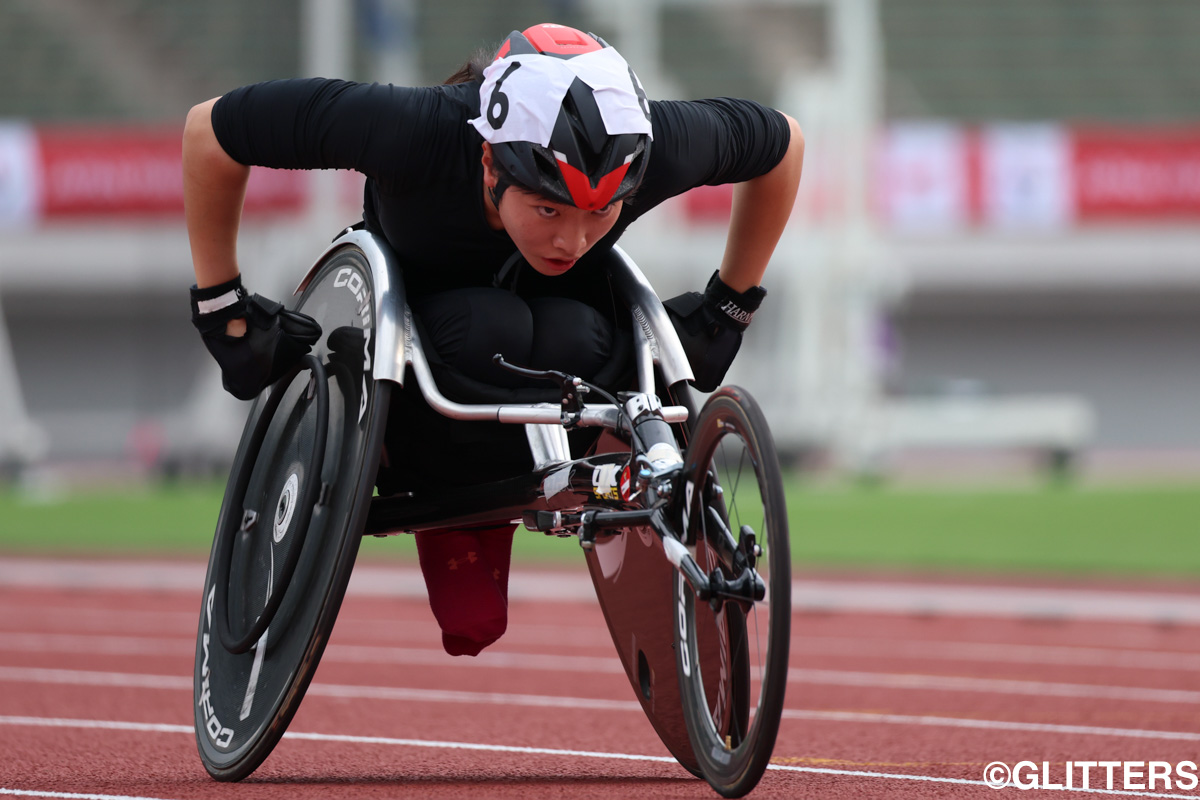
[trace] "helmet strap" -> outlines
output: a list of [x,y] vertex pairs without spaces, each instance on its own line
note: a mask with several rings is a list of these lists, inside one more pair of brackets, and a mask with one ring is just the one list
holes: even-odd
[[489,196],[493,204],[498,211],[501,197],[512,184],[512,182],[504,177],[498,177],[495,187],[488,187]]

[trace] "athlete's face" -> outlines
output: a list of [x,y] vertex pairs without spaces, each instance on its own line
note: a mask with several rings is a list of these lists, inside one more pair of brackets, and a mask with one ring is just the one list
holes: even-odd
[[489,224],[508,233],[526,261],[539,273],[550,276],[561,275],[573,267],[576,261],[611,230],[619,217],[622,201],[618,201],[600,210],[590,211],[548,200],[540,195],[512,187],[503,193],[498,207],[492,204],[489,190],[496,187],[496,174],[492,171],[490,146],[484,142],[484,162],[485,203]]

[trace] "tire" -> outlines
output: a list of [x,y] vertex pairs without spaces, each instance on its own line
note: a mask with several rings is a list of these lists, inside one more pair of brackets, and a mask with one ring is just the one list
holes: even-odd
[[227,487],[205,581],[194,667],[195,731],[200,758],[212,778],[235,782],[254,772],[280,740],[305,694],[333,628],[361,540],[380,455],[390,396],[390,383],[374,381],[371,369],[374,329],[371,275],[366,259],[356,247],[341,249],[316,273],[292,307],[310,313],[322,327],[322,338],[298,369],[262,394],[252,406]]
[[779,727],[787,679],[791,608],[791,580],[787,518],[779,464],[769,429],[757,403],[742,389],[727,386],[710,396],[694,425],[685,459],[683,516],[680,521],[686,546],[705,576],[717,571],[730,581],[743,571],[734,568],[735,550],[712,517],[718,515],[735,540],[747,524],[752,530],[762,551],[754,567],[766,587],[762,599],[741,605],[728,600],[717,610],[697,597],[679,571],[674,576],[676,657],[681,699],[690,742],[704,777],[724,797],[741,797],[756,787],[770,760]]

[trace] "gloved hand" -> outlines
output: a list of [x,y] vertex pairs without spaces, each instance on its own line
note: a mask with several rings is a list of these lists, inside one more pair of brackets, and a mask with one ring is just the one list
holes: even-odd
[[[281,304],[257,295],[247,297],[239,277],[226,283],[203,289],[192,286],[191,293],[193,323],[201,333],[206,347],[221,367],[223,387],[231,394],[241,400],[251,399],[288,372],[321,337],[321,328],[313,319],[303,314],[285,309]],[[246,322],[246,334],[240,338],[225,334],[227,322],[243,317]]]
[[678,334],[695,376],[693,383],[699,391],[710,392],[718,388],[740,347],[743,334],[767,293],[762,287],[757,286],[739,294],[721,280],[715,271],[703,294],[691,292],[669,299],[664,304]]

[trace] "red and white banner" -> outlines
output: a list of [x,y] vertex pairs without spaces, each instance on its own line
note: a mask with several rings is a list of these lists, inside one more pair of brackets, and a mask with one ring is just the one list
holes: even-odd
[[897,229],[917,232],[976,227],[1011,230],[1056,229],[1095,223],[1118,224],[1145,222],[1179,223],[1200,221],[1200,127],[1160,128],[1076,128],[1055,124],[1006,124],[973,128],[934,123],[907,123],[891,126],[881,138],[875,184],[881,221]]
[[[40,215],[45,218],[75,217],[105,215],[146,215],[175,216],[183,213],[182,154],[181,131],[177,128],[119,127],[108,128],[52,127],[37,129],[38,163],[41,180]],[[245,210],[249,215],[296,212],[303,207],[305,196],[302,172],[255,169],[247,190]]]
[[1075,216],[1072,186],[1071,142],[1068,131],[1056,125],[1006,125],[986,128],[979,132],[976,140],[979,168],[975,176],[977,183],[972,193],[978,198],[972,216],[974,221],[1006,229],[1054,228],[1068,224]]
[[[1045,124],[1009,124],[972,127],[936,122],[908,122],[891,125],[882,133],[872,174],[876,214],[884,225],[898,230],[936,233],[972,228],[1008,230],[1061,229],[1079,225],[1200,221],[1200,126],[1100,128]],[[181,130],[175,126],[39,126],[0,123],[0,228],[34,224],[40,221],[109,217],[182,218],[183,207]],[[309,182],[301,171],[253,169],[244,209],[248,216],[296,214],[306,207]],[[685,216],[694,224],[722,224],[729,218],[732,186],[698,188],[683,198]],[[834,170],[823,173],[813,164],[806,168],[806,182],[825,180],[823,207],[802,209],[815,225],[833,212],[830,199],[838,196]],[[348,206],[361,196],[361,177],[351,174],[340,183],[339,196]],[[821,152],[809,151],[810,160],[821,159]]]
[[0,228],[31,224],[37,219],[40,193],[40,174],[35,162],[36,138],[32,128],[22,124],[0,125]]
[[941,231],[961,227],[971,219],[974,205],[972,173],[976,165],[973,142],[967,131],[954,125],[910,123],[891,126],[883,135],[875,175],[876,206],[885,220],[898,228],[926,231]]
[[[12,227],[46,220],[100,217],[134,217],[183,218],[182,156],[182,131],[176,127],[134,127],[58,126],[36,127],[24,124],[0,125],[0,226]],[[306,206],[307,184],[303,172],[253,168],[247,190],[245,212],[249,217],[294,214]]]
[[49,128],[38,130],[38,154],[42,191],[40,209],[44,218],[101,214],[128,215],[182,213],[181,145],[179,132],[142,129]]
[[1152,130],[1082,128],[1072,131],[1073,142],[1075,201],[1077,216],[1080,220],[1135,220],[1200,219],[1200,127]]

